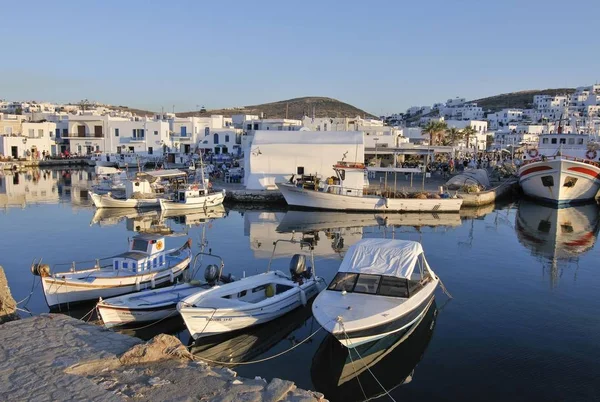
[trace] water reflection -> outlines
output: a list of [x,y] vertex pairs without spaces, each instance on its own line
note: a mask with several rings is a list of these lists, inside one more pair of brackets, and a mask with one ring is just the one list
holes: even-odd
[[577,262],[579,257],[591,249],[597,240],[599,225],[599,208],[597,204],[590,204],[576,207],[556,208],[540,205],[528,200],[520,201],[515,225],[517,236],[520,242],[531,251],[533,255],[540,257],[549,265],[551,285],[555,286],[560,275],[559,262]]
[[[307,321],[311,316],[312,301],[305,306],[297,309],[273,321],[236,332],[204,338],[192,344],[190,350],[194,354],[200,358],[215,362],[241,363],[250,361],[268,351],[274,346],[283,341],[286,350],[302,340],[290,335],[302,325],[314,325],[314,330],[318,329],[318,324],[313,320]],[[229,363],[227,367],[233,367]]]
[[89,206],[90,202],[88,198],[88,192],[93,184],[94,175],[93,171],[81,169],[77,170],[47,169],[28,169],[21,171],[0,171],[0,208],[6,208],[15,207],[24,208],[28,205],[66,202],[76,205]]
[[[437,312],[435,301],[423,317],[421,321],[415,324],[408,332],[397,335],[391,335],[377,341],[362,345],[355,349],[349,349],[341,345],[337,339],[330,335],[325,338],[314,355],[311,370],[311,377],[316,390],[323,393],[330,401],[362,401],[385,395],[383,388],[392,394],[395,388],[412,381],[416,367],[422,358],[431,339],[434,329]],[[374,377],[378,379],[379,385]]]

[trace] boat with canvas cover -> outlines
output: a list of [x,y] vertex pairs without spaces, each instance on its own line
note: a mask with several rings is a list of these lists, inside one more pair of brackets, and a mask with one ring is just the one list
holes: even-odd
[[[222,273],[224,265],[222,258],[216,255],[201,253],[195,255],[192,267],[195,267],[199,256],[217,259],[220,265],[211,264],[206,266],[204,277],[206,282],[191,280],[158,289],[151,289],[106,299],[100,299],[97,305],[97,310],[106,328],[163,320],[177,314],[177,303],[187,297],[211,288],[221,281],[227,283],[232,281],[231,275],[222,278]],[[194,279],[196,273],[194,268],[190,276]]]
[[41,277],[44,293],[48,306],[52,308],[63,305],[112,297],[159,286],[175,282],[188,266],[191,259],[191,240],[187,241],[182,247],[165,251],[165,240],[163,236],[142,234],[133,237],[130,242],[128,251],[115,256],[96,260],[91,267],[78,270],[74,264],[61,264],[57,266],[71,265],[70,269],[66,271],[51,272],[50,268],[47,264],[34,263],[31,268],[33,274]]
[[[316,175],[304,175],[295,183],[291,182],[276,184],[289,205],[306,208],[351,211],[390,212],[458,212],[464,200],[457,198],[403,198],[397,197],[397,192],[387,188],[382,194],[370,194],[369,189],[365,187],[365,166],[361,163],[350,163],[341,161],[332,167],[338,177],[328,178],[325,182]],[[293,181],[293,176],[289,181]]]
[[321,326],[337,338],[340,343],[349,348],[354,348],[364,343],[373,341],[394,333],[405,331],[425,313],[432,301],[439,279],[429,266],[425,258],[421,244],[413,241],[384,239],[364,239],[350,247],[344,258],[336,275],[326,290],[317,296],[312,308],[314,316]]
[[[195,339],[225,333],[250,327],[271,321],[307,303],[309,299],[318,293],[318,284],[320,280],[314,273],[314,257],[309,243],[293,240],[276,240],[267,272],[244,278],[238,281],[220,286],[216,286],[206,291],[191,296],[181,301],[177,307],[191,335]],[[278,242],[290,242],[304,245],[305,249],[310,250],[311,267],[307,267],[306,254],[295,254],[292,258],[290,264],[291,278],[280,271],[269,271]]]
[[187,182],[187,173],[176,169],[171,170],[161,170],[139,173],[136,178],[125,183],[125,198],[117,198],[111,193],[101,195],[93,192],[89,192],[91,198],[94,204],[98,208],[156,208],[160,206],[159,199],[166,197],[172,185],[176,185],[180,182]]

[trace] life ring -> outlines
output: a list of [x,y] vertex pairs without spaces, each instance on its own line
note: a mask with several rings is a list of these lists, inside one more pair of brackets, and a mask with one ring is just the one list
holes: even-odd
[[163,243],[160,239],[156,244],[156,249],[158,250],[162,250],[163,246]]
[[535,148],[528,150],[528,153],[530,157],[535,158],[539,155],[539,153],[537,149]]
[[596,159],[597,155],[597,151],[595,150],[588,150],[586,153],[586,157],[591,160]]

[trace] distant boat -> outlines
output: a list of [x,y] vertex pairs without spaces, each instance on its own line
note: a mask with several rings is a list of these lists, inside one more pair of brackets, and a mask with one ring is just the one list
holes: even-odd
[[156,208],[160,206],[159,199],[166,197],[169,190],[170,182],[187,181],[187,173],[179,170],[174,169],[172,170],[161,170],[144,172],[139,174],[136,178],[125,183],[125,194],[124,198],[117,198],[110,193],[101,195],[93,192],[89,192],[91,198],[94,204],[98,208]]
[[154,235],[136,235],[130,242],[128,251],[115,256],[97,260],[93,266],[78,270],[74,262],[69,270],[63,271],[51,272],[48,265],[33,264],[31,268],[34,275],[40,275],[47,304],[51,308],[62,305],[116,296],[175,282],[187,267],[191,259],[190,240],[177,249],[165,250],[165,237]]
[[364,239],[349,248],[337,273],[326,290],[319,294],[313,304],[313,314],[321,326],[333,335],[346,347],[351,348],[406,330],[423,316],[433,301],[433,294],[440,280],[431,269],[424,256],[421,244],[413,241],[382,239]]
[[464,200],[457,198],[395,198],[395,194],[390,191],[391,197],[368,194],[364,186],[365,165],[358,163],[339,162],[333,168],[337,175],[337,179],[327,179],[327,183],[322,183],[318,177],[312,176],[304,176],[296,183],[281,183],[277,185],[287,203],[292,206],[307,208],[350,211],[389,212],[458,212]]
[[588,135],[580,134],[560,134],[540,134],[538,149],[531,148],[527,151],[530,158],[521,165],[518,172],[519,182],[525,195],[554,204],[561,204],[580,203],[590,201],[596,197],[600,187],[600,167],[599,156],[596,143],[590,140]]

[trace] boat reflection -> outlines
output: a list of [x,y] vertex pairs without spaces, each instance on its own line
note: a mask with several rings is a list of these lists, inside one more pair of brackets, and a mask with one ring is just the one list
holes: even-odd
[[164,223],[168,218],[179,224],[187,226],[197,226],[208,221],[225,217],[226,215],[226,208],[221,204],[219,205],[212,206],[205,208],[199,208],[183,210],[162,210],[160,214],[160,218]]
[[580,256],[591,249],[596,242],[600,225],[599,214],[600,210],[597,204],[591,204],[573,207],[557,208],[542,205],[526,200],[520,200],[515,226],[519,241],[535,255],[550,263],[550,276],[551,284],[555,286],[560,274],[558,266],[560,262],[576,262]]
[[[201,339],[190,345],[190,352],[202,359],[207,359],[214,362],[241,363],[253,360],[279,343],[285,340],[286,345],[285,349],[293,346],[301,340],[289,335],[297,329],[312,322],[317,325],[315,320],[306,321],[312,316],[311,310],[312,300],[305,306],[297,309],[273,321],[233,333],[213,336]],[[235,366],[228,363],[227,367]],[[311,333],[318,327],[315,327]]]
[[[376,398],[385,394],[383,388],[389,392],[401,385],[409,383],[413,378],[415,368],[424,354],[433,334],[437,312],[435,300],[422,319],[418,322],[407,332],[388,336],[377,341],[361,345],[355,349],[349,349],[343,346],[335,337],[328,335],[322,342],[313,358],[311,369],[311,378],[316,390],[324,394],[326,398],[332,401],[362,401]],[[379,385],[374,377],[381,383]]]

